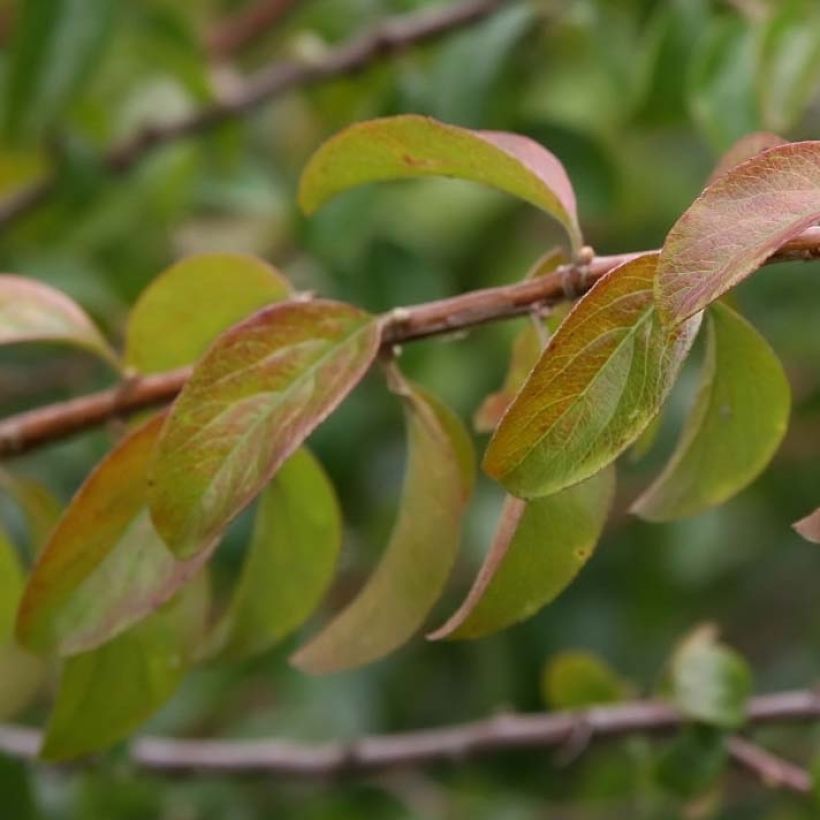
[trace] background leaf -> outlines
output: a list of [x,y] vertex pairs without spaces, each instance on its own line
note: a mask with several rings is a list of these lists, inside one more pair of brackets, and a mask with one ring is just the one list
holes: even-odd
[[53,531],[62,512],[62,504],[43,484],[26,476],[14,474],[0,468],[0,489],[6,492],[16,503],[23,512],[28,532],[31,555],[37,555]]
[[202,254],[185,258],[162,273],[144,290],[130,313],[126,334],[125,363],[142,373],[151,373],[180,367],[195,362],[219,333],[263,306],[286,299],[291,293],[290,284],[276,269],[251,256],[239,254]]
[[316,300],[312,302],[286,303],[264,309],[222,334],[201,360],[173,406],[157,446],[149,496],[154,524],[176,556],[189,556],[211,543],[272,477],[276,470],[361,379],[379,350],[380,323],[359,309],[340,303]]
[[798,142],[774,147],[730,170],[707,188],[674,225],[663,246],[658,267],[657,293],[658,307],[665,322],[676,323],[701,310],[753,272],[781,245],[820,219],[820,142]]
[[522,389],[497,428],[484,456],[484,469],[515,495],[528,498],[551,494],[591,476],[611,462],[636,439],[654,417],[675,380],[700,324],[700,316],[670,332],[661,325],[656,314],[652,292],[657,256],[650,253],[626,263],[607,274],[579,301],[555,333]]
[[307,449],[301,448],[284,463],[260,497],[252,537],[239,579],[227,611],[215,629],[211,650],[233,660],[265,651],[301,624],[313,610],[331,581],[341,543],[342,525],[340,510],[333,486],[320,464]]
[[302,175],[299,198],[302,208],[310,214],[335,195],[350,188],[370,182],[429,176],[445,176],[480,182],[526,200],[550,214],[564,226],[574,247],[580,246],[581,241],[572,186],[561,164],[553,154],[532,140],[515,134],[484,131],[470,131],[415,115],[403,115],[357,124],[349,127],[324,144],[312,157]]
[[201,574],[160,610],[111,641],[90,652],[74,656],[64,662],[56,701],[46,729],[41,755],[46,760],[64,760],[101,749],[127,736],[171,696],[183,678],[202,638],[209,601],[207,577]]
[[583,482],[552,495],[526,502],[507,496],[493,543],[466,599],[449,620],[428,637],[435,639],[475,638],[490,634],[529,617],[555,598],[567,587],[591,556],[603,529],[614,492],[614,469],[609,468]]
[[5,344],[38,341],[51,341],[68,343],[90,350],[116,366],[117,357],[100,333],[82,309],[60,291],[35,280],[3,273],[0,277],[0,345]]
[[18,617],[17,634],[23,645],[35,650],[57,649],[61,654],[72,654],[93,648],[115,636],[157,608],[194,575],[215,546],[215,542],[190,561],[176,561],[152,527],[146,504],[146,475],[164,418],[159,414],[122,440],[102,461],[78,491],[37,560],[25,590]]
[[364,664],[383,656],[405,642],[420,626],[441,593],[454,561],[459,544],[463,514],[473,488],[475,467],[472,445],[460,421],[444,405],[417,386],[405,380],[394,369],[392,377],[395,389],[404,401],[407,418],[408,462],[398,518],[387,548],[378,566],[362,590],[331,622],[292,657],[292,663],[302,670],[314,674],[330,673]]
[[725,304],[715,303],[710,310],[707,322],[707,348],[698,392],[676,448],[663,472],[633,504],[631,511],[648,520],[667,521],[694,514],[726,501],[750,483],[767,465],[787,431],[790,406],[790,388],[781,364],[768,344],[749,323]]
[[776,146],[786,144],[788,141],[774,133],[763,131],[748,133],[739,139],[723,154],[709,178],[709,184],[737,165],[757,155],[763,151]]
[[543,699],[551,709],[578,709],[601,704],[615,703],[628,697],[630,693],[630,686],[603,659],[593,653],[582,650],[569,650],[556,654],[544,665],[541,682]]

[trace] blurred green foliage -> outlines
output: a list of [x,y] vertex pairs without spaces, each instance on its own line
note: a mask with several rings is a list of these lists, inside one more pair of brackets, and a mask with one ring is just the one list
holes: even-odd
[[[749,129],[774,128],[790,139],[817,137],[820,124],[820,25],[814,0],[590,0],[514,3],[486,21],[426,47],[391,56],[359,74],[281,97],[240,120],[154,152],[126,176],[106,172],[99,159],[102,149],[147,125],[182,117],[272,58],[309,59],[385,16],[427,5],[423,0],[301,0],[280,23],[229,62],[215,63],[203,44],[206,33],[240,8],[239,1],[4,0],[2,16],[0,193],[9,196],[50,168],[59,178],[54,197],[0,235],[2,270],[36,277],[69,292],[116,338],[121,338],[128,307],[155,275],[184,254],[205,250],[253,252],[278,265],[300,287],[380,310],[517,279],[556,238],[543,215],[506,197],[465,184],[437,180],[391,185],[349,193],[307,221],[295,209],[295,186],[310,151],[335,130],[362,118],[413,111],[463,125],[524,132],[559,155],[575,184],[586,239],[601,253],[657,247],[675,219],[697,194],[720,152]],[[816,505],[820,471],[820,296],[815,263],[768,268],[738,292],[736,302],[784,358],[796,398],[791,430],[774,463],[754,485],[725,507],[674,525],[649,525],[621,514],[669,453],[697,381],[697,354],[666,409],[658,441],[644,463],[622,463],[616,512],[594,557],[571,588],[533,620],[483,641],[434,645],[418,639],[392,658],[363,670],[326,678],[307,678],[285,664],[292,642],[255,661],[206,665],[193,673],[148,730],[195,736],[288,736],[315,739],[408,729],[475,718],[501,708],[540,709],[541,664],[559,651],[578,648],[599,654],[641,693],[656,691],[667,656],[680,636],[705,619],[719,624],[727,642],[747,656],[760,690],[808,685],[820,674],[820,621],[814,587],[820,556],[787,526]],[[664,744],[635,739],[588,750],[570,765],[547,753],[518,754],[354,783],[303,784],[237,779],[164,780],[133,772],[116,751],[88,770],[57,772],[0,760],[0,793],[4,817],[206,820],[213,818],[532,820],[539,818],[699,818],[788,820],[815,817],[817,809],[765,789],[741,774],[713,783],[709,739],[685,737],[657,757]],[[399,493],[404,456],[400,409],[377,379],[368,379],[310,440],[340,492],[347,526],[341,578],[326,608],[337,608],[360,584],[386,541]],[[516,321],[475,330],[466,338],[413,344],[402,355],[407,374],[446,399],[466,419],[501,381]],[[0,408],[5,413],[93,390],[112,378],[102,365],[64,349],[17,349],[0,353]],[[16,460],[14,472],[39,480],[65,501],[111,442],[111,431],[99,430]],[[462,555],[437,619],[459,602],[489,542],[503,493],[484,480],[473,503]],[[236,578],[249,528],[244,516],[214,560],[216,596]],[[767,729],[766,742],[804,760],[819,750],[817,729]],[[4,497],[2,518],[19,545],[27,542],[25,521]],[[694,755],[700,762],[697,789],[679,776]],[[47,705],[42,700],[21,717],[41,723]]]

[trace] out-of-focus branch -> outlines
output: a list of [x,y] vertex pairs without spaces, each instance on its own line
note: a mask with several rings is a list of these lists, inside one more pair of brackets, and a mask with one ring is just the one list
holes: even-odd
[[[405,733],[364,737],[357,740],[307,743],[267,739],[253,740],[182,740],[147,736],[133,741],[130,750],[131,763],[140,770],[163,774],[186,774],[209,775],[252,774],[287,777],[319,778],[366,775],[393,768],[424,766],[437,763],[455,763],[512,750],[543,750],[560,748],[582,731],[588,743],[639,734],[662,734],[676,730],[687,722],[673,707],[658,701],[636,701],[616,705],[573,711],[538,714],[501,714],[471,723]],[[748,726],[785,723],[805,723],[820,719],[820,695],[807,689],[753,697],[747,707]],[[773,778],[772,785],[790,786],[803,793],[803,781],[781,765],[776,775],[772,757],[758,749],[751,755],[746,744],[733,741],[735,759],[743,756],[743,765],[758,774]],[[0,726],[0,753],[23,759],[35,760],[42,735],[37,730],[17,726]]]
[[[240,88],[185,118],[162,125],[148,126],[134,136],[111,148],[103,159],[104,166],[112,173],[124,173],[136,165],[147,155],[158,147],[206,132],[224,122],[248,115],[265,103],[287,91],[361,71],[376,61],[481,21],[514,0],[464,0],[460,2],[388,19],[332,49],[319,59],[308,61],[288,60],[274,63],[252,75]],[[48,201],[57,190],[56,179],[48,177],[23,189],[0,203],[0,228],[5,227]]]
[[258,0],[243,7],[234,15],[221,21],[210,30],[207,37],[207,50],[217,58],[226,58],[247,47],[266,34],[295,6],[298,0]]
[[[395,309],[382,317],[382,344],[387,347],[446,333],[459,331],[493,321],[518,316],[580,296],[607,272],[638,254],[632,253],[608,256],[596,256],[584,269],[574,265],[564,266],[552,274],[510,285],[483,289],[423,304]],[[148,407],[170,401],[182,389],[190,374],[189,367],[176,371],[138,378],[120,386],[19,414],[0,421],[0,458],[23,453],[39,446],[94,427],[109,419],[124,416]],[[820,228],[811,228],[783,246],[769,261],[820,258]]]
[[765,786],[775,789],[782,789],[801,794],[809,794],[812,790],[812,779],[810,774],[803,768],[783,759],[741,736],[733,736],[728,739],[727,745],[730,757],[739,766],[755,774]]

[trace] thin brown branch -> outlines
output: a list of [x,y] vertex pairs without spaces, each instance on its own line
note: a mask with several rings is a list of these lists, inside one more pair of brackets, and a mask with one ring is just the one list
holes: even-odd
[[[450,332],[460,331],[482,324],[525,314],[537,307],[546,307],[580,296],[607,272],[637,253],[597,257],[583,270],[571,265],[562,267],[553,274],[519,283],[474,291],[449,298],[404,308],[398,308],[383,316],[382,329],[383,346],[392,346]],[[182,388],[190,375],[190,368],[138,378],[127,383],[65,402],[56,403],[12,416],[0,422],[0,458],[21,454],[37,447],[95,427],[112,418],[124,417],[134,412],[172,400]],[[811,228],[785,245],[768,261],[820,258],[820,228]]]
[[[394,768],[424,766],[437,763],[454,763],[513,750],[541,750],[561,748],[582,728],[589,743],[636,734],[663,734],[679,729],[687,720],[669,705],[655,701],[637,701],[580,711],[537,714],[501,714],[474,722],[449,727],[367,737],[347,742],[306,743],[276,740],[184,740],[146,736],[133,741],[130,750],[131,763],[141,770],[166,774],[246,774],[314,778],[363,775]],[[805,689],[761,696],[751,699],[747,712],[748,726],[815,721],[820,717],[820,694]],[[23,759],[35,760],[41,737],[38,730],[15,726],[0,726],[0,753]],[[795,786],[794,777],[781,771],[780,786],[785,776]],[[747,764],[759,774],[759,764]]]
[[[185,118],[166,124],[147,127],[122,143],[111,148],[102,160],[111,173],[124,174],[156,148],[205,132],[227,121],[247,115],[268,101],[288,91],[361,71],[380,59],[430,41],[450,32],[479,22],[514,0],[464,0],[458,3],[388,19],[326,53],[322,58],[311,62],[289,60],[274,63],[252,75],[240,89]],[[0,227],[5,227],[48,201],[58,188],[54,177],[48,177],[27,187],[0,203]]]
[[812,779],[810,774],[803,768],[783,759],[754,743],[740,736],[731,736],[726,743],[731,759],[739,766],[753,773],[767,788],[788,790],[800,794],[810,794],[812,790]]
[[207,34],[207,50],[215,57],[224,59],[246,48],[269,32],[292,10],[298,0],[258,0],[243,7],[234,15],[221,21]]

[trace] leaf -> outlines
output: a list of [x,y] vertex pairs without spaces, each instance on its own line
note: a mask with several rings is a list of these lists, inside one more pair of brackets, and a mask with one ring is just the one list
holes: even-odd
[[662,753],[657,760],[655,775],[659,784],[668,792],[680,798],[691,799],[710,789],[725,769],[728,758],[725,733],[710,726],[698,725],[685,726],[682,731]]
[[709,178],[709,184],[736,166],[757,155],[763,151],[776,146],[787,144],[788,141],[774,133],[762,131],[749,133],[737,140],[721,158]]
[[143,374],[173,369],[195,362],[218,334],[263,306],[286,299],[291,293],[290,284],[276,269],[253,257],[239,254],[215,253],[187,257],[164,271],[144,290],[131,312],[126,332],[125,363]]
[[89,350],[117,367],[117,356],[82,309],[61,292],[35,280],[8,274],[0,274],[0,345],[35,341],[68,343]]
[[725,729],[736,729],[744,723],[746,703],[751,690],[751,674],[745,661],[738,653],[717,641],[714,628],[707,625],[696,630],[685,639],[673,655],[670,670],[671,696],[677,708],[688,717],[697,721]]
[[15,26],[5,78],[5,133],[15,138],[44,129],[55,123],[75,97],[95,69],[107,42],[115,14],[121,5],[114,0],[26,0],[20,7],[20,15]]
[[578,709],[596,705],[614,703],[622,700],[629,696],[631,687],[606,662],[593,653],[581,650],[569,650],[556,654],[544,667],[542,677],[542,692],[545,702],[553,709]]
[[99,648],[67,659],[63,665],[56,702],[45,733],[40,757],[52,761],[65,760],[104,748],[126,737],[172,695],[185,675],[202,637],[208,610],[209,597],[207,576],[202,573],[159,611]]
[[820,508],[819,508],[804,518],[796,522],[793,527],[799,534],[807,540],[816,543],[820,543]]
[[371,182],[431,176],[445,176],[478,182],[511,194],[544,210],[564,227],[575,249],[583,243],[577,221],[575,197],[571,184],[562,165],[553,154],[534,141],[516,134],[486,131],[471,131],[417,115],[402,115],[356,124],[347,128],[321,146],[310,160],[302,175],[299,194],[300,206],[310,215],[333,196],[354,187]]
[[614,492],[614,470],[607,469],[585,481],[555,494],[527,502],[508,496],[504,504],[494,541],[466,599],[450,619],[428,637],[433,640],[482,637],[529,617],[558,596],[571,582],[591,556],[602,531]]
[[62,512],[62,504],[44,485],[26,476],[14,475],[0,468],[0,489],[6,492],[16,503],[24,514],[28,532],[32,554],[38,553],[47,540],[54,528]]
[[332,484],[319,463],[305,448],[301,448],[283,464],[260,497],[251,544],[229,607],[215,631],[211,651],[232,660],[264,652],[301,624],[313,610],[326,590],[332,577],[341,543],[342,525],[338,502]]
[[218,537],[231,520],[254,498],[284,462],[359,381],[374,359],[380,344],[380,322],[350,305],[320,300],[312,302],[289,302],[265,308],[222,334],[198,363],[191,378],[176,401],[160,437],[152,470],[149,497],[153,522],[173,553],[186,558]]
[[709,186],[675,224],[666,239],[660,258],[656,291],[659,311],[664,322],[675,324],[706,307],[754,271],[783,244],[820,219],[820,142],[797,142],[774,147],[759,154],[730,170]]
[[657,254],[647,254],[623,264],[600,279],[564,320],[497,428],[485,454],[483,469],[516,496],[531,498],[554,493],[599,472],[635,440],[655,416],[675,380],[700,324],[700,316],[670,331],[662,326],[656,314],[652,292]]
[[152,526],[146,504],[147,472],[164,417],[159,414],[122,440],[101,462],[78,491],[37,560],[23,596],[17,620],[17,637],[24,646],[36,651],[54,650],[67,655],[87,651],[110,639],[160,606],[194,575],[216,546],[215,541],[189,561],[176,561]]
[[441,593],[454,561],[459,542],[463,514],[473,489],[475,464],[471,441],[459,420],[444,405],[417,386],[405,380],[393,370],[393,389],[404,399],[408,429],[408,463],[397,520],[386,551],[376,569],[362,590],[327,626],[292,657],[291,662],[304,671],[314,674],[330,673],[362,665],[382,657],[408,640],[420,626]]
[[13,632],[14,619],[24,585],[23,571],[14,547],[4,532],[0,529],[0,721],[13,717],[25,708],[38,692],[44,677],[45,669],[41,661],[23,650],[15,643]]
[[715,302],[709,313],[706,357],[696,398],[676,448],[663,472],[632,506],[631,511],[650,521],[668,521],[696,514],[725,501],[747,486],[767,465],[787,431],[790,405],[790,388],[781,364],[767,343],[749,323],[725,304]]

